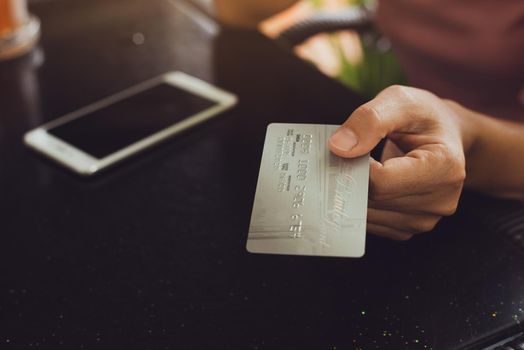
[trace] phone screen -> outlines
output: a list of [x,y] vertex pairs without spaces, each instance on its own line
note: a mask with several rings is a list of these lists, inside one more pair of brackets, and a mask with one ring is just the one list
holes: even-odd
[[162,83],[148,89],[127,97],[112,104],[52,128],[48,132],[96,158],[102,158],[170,126],[182,120],[217,104],[218,103],[169,84]]

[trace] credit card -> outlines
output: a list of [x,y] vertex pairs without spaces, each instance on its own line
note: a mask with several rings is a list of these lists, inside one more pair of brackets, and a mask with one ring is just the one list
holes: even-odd
[[252,253],[347,257],[362,257],[365,251],[366,222],[369,174],[369,154],[358,158],[350,159],[341,158],[331,153],[327,146],[327,141],[339,126],[333,125],[297,124],[274,123],[269,125],[267,129],[246,248]]

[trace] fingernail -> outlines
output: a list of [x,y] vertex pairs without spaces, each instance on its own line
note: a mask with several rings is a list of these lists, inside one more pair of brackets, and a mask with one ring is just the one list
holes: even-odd
[[349,151],[356,146],[358,142],[358,138],[356,134],[350,129],[346,127],[341,127],[331,136],[330,141],[333,146],[341,150],[345,151]]

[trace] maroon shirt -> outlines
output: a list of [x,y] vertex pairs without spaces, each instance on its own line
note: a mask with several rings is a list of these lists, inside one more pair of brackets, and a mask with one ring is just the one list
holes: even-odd
[[393,47],[406,71],[410,85],[420,87],[431,91],[442,97],[453,99],[473,109],[496,117],[524,120],[524,0],[381,0],[377,12],[377,26],[393,42]]

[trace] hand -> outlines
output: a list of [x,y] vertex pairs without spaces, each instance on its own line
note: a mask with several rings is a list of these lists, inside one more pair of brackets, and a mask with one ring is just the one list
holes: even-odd
[[371,151],[383,138],[388,137],[381,162],[371,159],[369,201],[367,230],[371,233],[399,240],[410,239],[414,234],[431,230],[443,216],[453,215],[456,209],[465,178],[465,148],[471,144],[472,136],[466,133],[461,120],[455,111],[458,107],[453,102],[445,101],[424,90],[400,86],[393,86],[384,90],[369,102],[356,109],[345,123],[335,133],[329,140],[329,146],[332,152],[342,157],[352,158],[363,155]]

